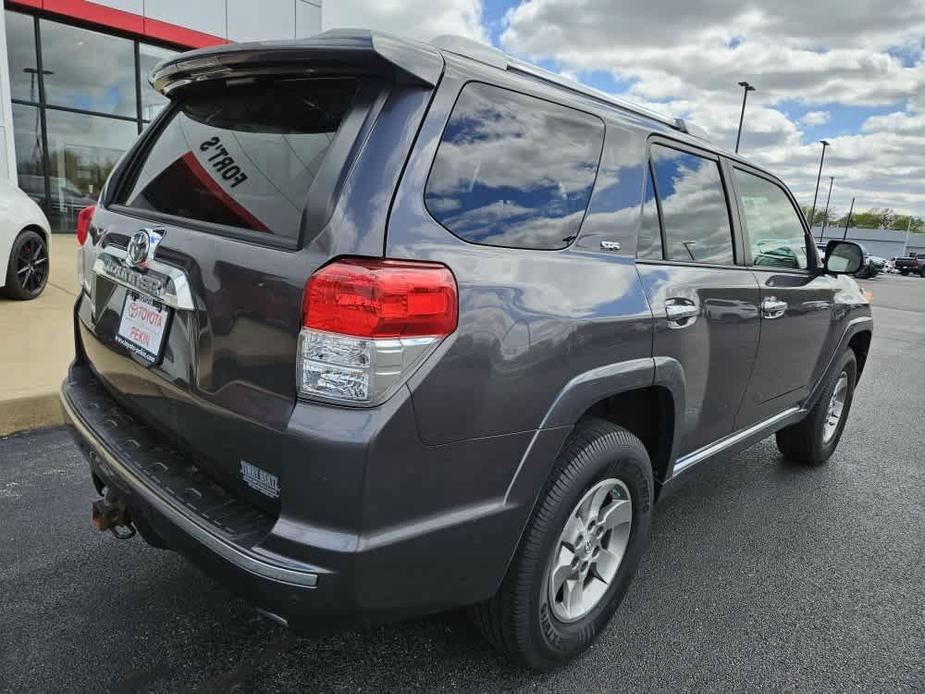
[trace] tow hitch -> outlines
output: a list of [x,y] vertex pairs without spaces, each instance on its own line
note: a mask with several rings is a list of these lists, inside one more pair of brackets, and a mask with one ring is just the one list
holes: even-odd
[[91,523],[97,530],[102,531],[109,530],[117,539],[129,539],[137,533],[133,525],[127,509],[121,500],[108,492],[104,498],[91,502]]

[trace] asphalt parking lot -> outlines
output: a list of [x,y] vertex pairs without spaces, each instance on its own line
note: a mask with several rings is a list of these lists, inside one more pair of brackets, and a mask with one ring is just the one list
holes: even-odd
[[864,284],[874,293],[875,339],[840,449],[825,468],[806,469],[783,462],[770,439],[729,460],[710,464],[657,508],[651,547],[624,604],[609,629],[586,656],[566,668],[540,676],[514,668],[493,653],[459,612],[316,639],[296,637],[269,621],[174,554],[147,547],[140,539],[124,542],[92,530],[87,520],[93,492],[84,463],[65,431],[57,429],[0,439],[0,691],[269,691],[498,690],[597,691],[614,690],[921,691],[925,686],[925,358],[925,279],[883,275]]

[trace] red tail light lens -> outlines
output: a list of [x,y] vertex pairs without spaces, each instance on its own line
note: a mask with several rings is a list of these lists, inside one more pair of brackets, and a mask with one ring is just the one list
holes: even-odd
[[95,206],[89,206],[84,208],[78,213],[77,217],[76,232],[77,242],[79,246],[83,246],[87,239],[89,232],[89,227],[95,210]]
[[455,331],[458,318],[458,299],[455,278],[448,268],[436,263],[374,259],[341,259],[322,268],[311,277],[305,289],[303,323],[306,328],[345,335],[369,338],[444,336]]

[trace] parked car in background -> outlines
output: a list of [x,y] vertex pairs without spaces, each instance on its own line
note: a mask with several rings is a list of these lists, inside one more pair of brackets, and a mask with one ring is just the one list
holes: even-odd
[[0,180],[0,290],[6,297],[21,300],[33,299],[40,295],[46,286],[49,276],[49,245],[50,225],[45,215],[36,203],[20,189],[8,182]]
[[897,257],[894,263],[896,269],[901,275],[917,274],[925,278],[925,254],[920,253],[912,254],[907,257]]
[[[95,200],[83,193],[77,185],[67,179],[51,175],[49,179],[51,194],[51,202],[52,210],[73,217],[87,206],[95,204]],[[43,176],[35,175],[21,175],[17,178],[21,189],[28,194],[30,198],[39,203],[45,199],[45,184]]]
[[868,257],[869,273],[870,271],[869,277],[874,277],[878,274],[885,271],[887,266],[887,259],[878,256],[870,255]]
[[606,627],[630,585],[648,541],[655,502],[704,461],[727,455],[773,434],[785,458],[810,466],[827,462],[840,440],[873,335],[870,308],[853,277],[864,257],[856,243],[832,241],[822,261],[791,191],[774,175],[694,133],[686,123],[593,91],[468,39],[447,38],[430,45],[345,29],[294,42],[235,44],[183,54],[160,65],[151,82],[172,101],[112,172],[96,209],[82,216],[78,235],[82,290],[75,306],[75,357],[62,388],[62,406],[93,472],[95,526],[181,552],[283,625],[308,631],[339,623],[366,623],[468,606],[485,636],[500,650],[534,668],[550,668],[583,652]]

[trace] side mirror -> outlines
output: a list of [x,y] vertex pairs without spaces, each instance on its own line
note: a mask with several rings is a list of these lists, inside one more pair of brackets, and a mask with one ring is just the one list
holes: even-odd
[[858,272],[863,265],[864,253],[860,245],[847,241],[833,241],[829,242],[826,251],[824,265],[826,271],[833,274],[847,274],[852,275]]

